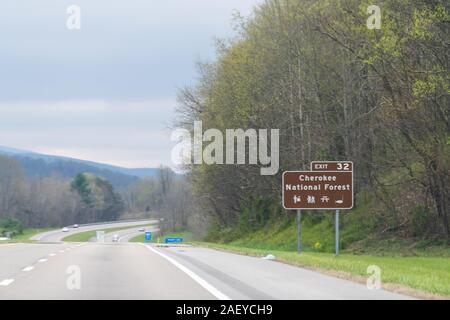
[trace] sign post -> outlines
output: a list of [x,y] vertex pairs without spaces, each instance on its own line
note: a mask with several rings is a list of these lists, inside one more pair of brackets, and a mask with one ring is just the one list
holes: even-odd
[[297,247],[298,253],[301,253],[302,251],[301,232],[301,226],[302,210],[298,209],[300,210],[297,210]]
[[148,231],[146,232],[145,233],[145,240],[146,242],[150,242],[152,239],[152,233]]
[[302,210],[335,210],[336,214],[335,219],[335,252],[337,257],[339,254],[339,226],[340,210],[345,209],[352,209],[354,200],[353,195],[353,163],[350,161],[316,161],[311,163],[311,171],[288,171],[283,173],[282,180],[282,189],[283,207],[287,210],[297,210],[297,224],[298,230],[297,234],[298,248],[298,252],[302,252],[301,233],[301,222]]
[[338,210],[336,210],[335,221],[335,253],[336,257],[339,256],[339,215],[340,211]]

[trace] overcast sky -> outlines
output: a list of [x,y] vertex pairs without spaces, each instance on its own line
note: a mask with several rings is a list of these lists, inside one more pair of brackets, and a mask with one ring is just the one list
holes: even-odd
[[[177,89],[195,82],[196,75],[195,62],[214,59],[214,39],[233,36],[231,19],[234,9],[247,16],[258,0],[38,0],[1,0],[0,8],[0,145],[50,154],[67,156],[129,167],[153,167],[162,164],[170,165],[170,151],[173,145],[168,127],[173,118]],[[81,30],[67,30],[66,23],[68,18],[67,7],[75,4],[81,8]]]

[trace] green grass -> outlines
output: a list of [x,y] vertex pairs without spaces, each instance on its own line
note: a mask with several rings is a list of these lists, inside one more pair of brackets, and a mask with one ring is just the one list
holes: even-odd
[[[378,235],[370,232],[369,227],[361,221],[360,217],[354,213],[347,213],[342,216],[340,245],[342,253],[382,256],[404,256],[445,257],[450,258],[450,246],[443,241],[419,239],[403,239],[393,234],[386,234]],[[256,249],[286,251],[296,251],[297,243],[297,226],[294,220],[280,220],[269,223],[261,229],[244,235],[234,234],[225,241],[220,238],[206,238],[205,242],[209,242]],[[333,219],[335,215],[328,213],[319,222],[313,220],[320,216],[309,215],[304,218],[302,225],[302,240],[304,251],[309,252],[334,253],[334,243],[335,231]],[[233,230],[224,230],[225,234],[233,234]]]
[[367,268],[371,265],[376,265],[381,268],[382,276],[382,282],[396,284],[415,289],[428,293],[445,297],[450,298],[450,258],[442,257],[399,257],[359,255],[346,254],[336,257],[332,254],[327,253],[309,252],[299,254],[295,252],[249,248],[240,246],[199,242],[193,243],[205,247],[228,250],[234,252],[247,255],[258,256],[264,256],[270,253],[276,256],[277,260],[299,266],[330,271],[336,271],[358,276],[367,277]]
[[0,244],[5,243],[12,243],[29,242],[33,242],[30,238],[40,233],[55,230],[54,228],[29,228],[24,230],[22,234],[14,236],[10,240],[6,241],[0,241]]
[[[393,235],[379,236],[368,236],[364,239],[352,240],[353,234],[348,230],[341,230],[340,246],[343,253],[372,255],[381,256],[406,256],[445,257],[450,258],[450,247],[444,243],[437,243],[421,239],[417,240],[413,239],[402,239]],[[260,230],[243,237],[227,243],[232,246],[283,251],[296,251],[297,245],[297,229],[294,224],[284,229],[279,230],[271,227]],[[303,224],[302,231],[302,242],[305,251],[310,252],[334,253],[334,226],[326,220],[318,224],[310,226]],[[314,246],[318,243],[318,247]]]
[[[159,237],[159,242],[162,243],[164,242],[164,238],[183,238],[184,242],[182,243],[187,243],[191,242],[193,238],[193,234],[190,232],[179,232],[169,233],[165,234],[162,236],[157,233],[153,232],[152,235],[152,239],[149,243],[158,243],[158,239]],[[144,238],[146,236],[143,234],[130,239],[130,242],[138,242],[142,243],[146,242]]]
[[149,227],[148,225],[146,226],[128,226],[112,228],[104,228],[73,234],[68,236],[62,239],[63,241],[68,242],[87,242],[92,238],[96,236],[96,232],[99,231],[104,231],[107,233],[112,233],[114,232],[132,228],[139,227],[145,227],[143,228]]

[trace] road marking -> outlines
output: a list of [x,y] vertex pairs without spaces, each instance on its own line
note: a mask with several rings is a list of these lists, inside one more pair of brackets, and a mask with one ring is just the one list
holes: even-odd
[[[122,242],[122,240],[130,236],[130,234],[125,234],[127,235],[124,235],[118,239],[118,242]],[[132,237],[134,236],[134,233],[131,233]],[[137,235],[139,235],[138,233]]]
[[50,257],[52,257],[56,256],[56,253],[53,253],[49,254]]
[[1,283],[0,281],[0,286],[6,287],[7,286],[8,286],[14,282],[14,279],[7,279],[3,280]]
[[62,250],[59,250],[60,253],[64,253],[66,251]]
[[42,263],[48,261],[47,259],[41,259],[37,261],[40,263]]
[[232,300],[228,296],[224,294],[198,275],[172,258],[164,254],[148,245],[141,244],[154,253],[162,257],[171,263],[176,267],[185,273],[215,297],[220,300]]
[[33,266],[29,266],[25,268],[21,271],[27,272],[31,271],[35,268]]

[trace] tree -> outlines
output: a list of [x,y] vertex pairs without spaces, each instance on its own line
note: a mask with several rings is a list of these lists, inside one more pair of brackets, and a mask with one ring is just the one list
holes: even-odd
[[117,219],[124,210],[124,204],[120,195],[114,191],[113,186],[107,181],[89,173],[83,173],[77,175],[71,183],[71,189],[80,197],[80,205],[78,209],[78,221],[84,222],[113,221]]
[[[450,152],[449,143],[450,131],[449,30],[449,1],[406,0],[402,1],[378,1],[383,17],[381,30],[367,28],[367,5],[355,0],[322,1],[298,0],[266,0],[255,9],[252,18],[239,20],[240,30],[234,39],[218,42],[216,62],[199,65],[200,79],[195,87],[183,89],[179,94],[178,125],[192,131],[192,121],[202,121],[204,130],[211,128],[222,130],[230,128],[280,128],[280,171],[306,169],[311,160],[351,160],[355,162],[356,192],[367,190],[376,197],[383,210],[377,210],[380,231],[404,229],[412,235],[413,212],[418,205],[424,205],[430,222],[436,214],[440,222],[429,228],[433,236],[450,238]],[[262,177],[255,166],[200,165],[188,167],[193,192],[201,201],[202,212],[222,226],[233,226],[238,223],[250,199],[270,199],[280,205],[281,174],[271,177]],[[417,201],[402,201],[407,197],[414,197]]]
[[20,201],[23,189],[24,180],[24,176],[23,171],[19,163],[15,160],[11,158],[3,156],[0,156],[0,217],[11,217],[18,213],[19,209]]

